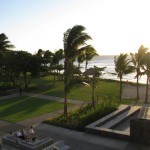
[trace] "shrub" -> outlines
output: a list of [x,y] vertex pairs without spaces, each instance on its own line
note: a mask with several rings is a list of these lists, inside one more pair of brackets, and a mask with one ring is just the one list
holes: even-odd
[[47,119],[44,123],[50,124],[63,127],[66,128],[82,131],[84,131],[84,127],[89,124],[97,120],[114,111],[118,108],[119,105],[117,101],[107,100],[103,101],[102,100],[99,104],[98,103],[94,109],[91,104],[85,104],[79,108],[74,110],[70,112],[69,112],[67,117],[63,115],[60,115],[56,117]]
[[0,91],[2,91],[9,90],[14,88],[12,84],[8,82],[0,82]]

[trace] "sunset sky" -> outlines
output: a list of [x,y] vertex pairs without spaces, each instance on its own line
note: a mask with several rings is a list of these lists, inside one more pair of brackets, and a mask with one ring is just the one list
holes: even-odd
[[63,34],[68,28],[72,28],[73,26],[78,24],[86,27],[86,32],[91,36],[93,40],[88,43],[92,44],[100,55],[107,55],[123,53],[136,52],[142,43],[146,47],[150,48],[150,0],[0,0],[0,33],[5,33],[8,37],[11,42],[15,45],[17,50],[23,50],[28,51],[32,53],[37,52],[38,49],[48,50],[55,51],[56,49],[63,48]]

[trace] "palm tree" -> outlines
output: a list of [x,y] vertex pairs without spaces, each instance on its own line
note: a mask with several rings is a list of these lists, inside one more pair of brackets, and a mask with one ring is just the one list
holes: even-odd
[[99,68],[99,67],[94,66],[94,68],[90,68],[86,70],[86,71],[82,74],[87,76],[92,75],[92,78],[90,78],[90,82],[89,85],[91,85],[92,89],[92,104],[94,108],[95,106],[95,90],[97,86],[97,84],[99,80],[99,76],[103,75],[102,74],[102,71],[104,71],[106,67]]
[[92,45],[87,45],[85,48],[85,62],[86,60],[85,68],[85,72],[87,69],[88,61],[90,61],[94,56],[98,56],[98,54],[94,48],[95,47],[90,46]]
[[134,67],[136,74],[135,79],[136,77],[137,83],[137,99],[139,99],[139,78],[141,75],[141,68],[143,64],[143,63],[142,59],[146,52],[147,52],[148,48],[145,48],[142,44],[138,50],[138,53],[133,53],[135,54],[131,53],[130,52],[131,57],[131,61]]
[[133,66],[130,65],[130,61],[131,62],[127,57],[129,56],[126,54],[120,54],[119,56],[115,56],[114,58],[115,68],[116,73],[120,80],[120,90],[119,99],[121,102],[122,88],[122,81],[123,75],[129,74],[129,73],[133,72],[133,68],[134,70]]
[[73,87],[75,83],[72,79],[73,75],[73,62],[75,59],[78,53],[82,47],[86,45],[86,41],[92,38],[85,32],[85,27],[84,27],[80,25],[75,25],[74,27],[67,30],[64,34],[64,40],[63,38],[64,46],[64,58],[65,56],[64,63],[64,113],[67,117],[67,96],[70,91]]
[[150,73],[150,52],[147,52],[143,57],[144,66],[142,66],[142,68],[143,72],[141,73],[146,74],[147,78],[146,85],[146,90],[145,103],[149,102],[148,101],[148,93],[149,87]]
[[58,73],[59,69],[58,71],[59,67],[59,63],[61,59],[62,60],[64,57],[64,53],[62,49],[57,50],[53,55],[52,62],[52,64],[51,64],[54,71],[54,84],[55,82],[55,74],[56,76],[55,70],[57,70],[57,75],[58,77]]
[[5,51],[10,50],[10,48],[14,48],[14,44],[13,46],[10,41],[9,41],[7,36],[3,33],[1,33],[0,36],[0,52],[4,52]]
[[80,64],[84,62],[85,57],[84,56],[84,52],[82,51],[77,57],[78,66],[80,69]]
[[53,53],[49,50],[45,50],[47,51],[43,51],[41,54],[43,53],[43,59],[44,65],[47,65],[51,63],[52,61]]
[[43,57],[44,53],[45,52],[41,49],[39,49],[37,53],[37,56]]

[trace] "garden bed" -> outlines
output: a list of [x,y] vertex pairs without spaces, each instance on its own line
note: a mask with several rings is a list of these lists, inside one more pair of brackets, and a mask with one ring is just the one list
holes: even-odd
[[76,130],[80,131],[84,131],[84,127],[87,125],[92,123],[93,122],[118,109],[118,105],[119,106],[117,101],[105,100],[106,101],[102,101],[98,104],[96,104],[95,108],[90,104],[85,104],[79,108],[76,109],[68,113],[68,116],[63,115],[63,114],[53,118],[50,118],[44,121],[44,123],[45,123],[62,127]]

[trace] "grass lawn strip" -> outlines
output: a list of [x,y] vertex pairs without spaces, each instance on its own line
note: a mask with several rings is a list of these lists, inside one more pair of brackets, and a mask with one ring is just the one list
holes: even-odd
[[[31,85],[30,91],[34,93],[42,94],[52,96],[60,97],[64,97],[64,91],[63,93],[64,88],[64,84],[63,81],[56,81],[54,85],[53,82],[53,78],[52,76],[48,76],[46,77],[34,80],[33,81]],[[119,82],[111,80],[101,80],[98,85],[97,89],[96,90],[96,96],[100,99],[117,99],[119,94]],[[76,100],[89,101],[91,100],[92,91],[91,87],[87,87],[82,85],[80,87],[74,88],[68,96],[68,98]],[[131,104],[136,100],[130,99],[132,100],[128,99],[130,100],[123,99],[121,102],[121,104]]]
[[[64,84],[63,81],[56,81],[54,85],[53,82],[53,80],[50,75],[49,77],[47,77],[39,79],[33,81],[31,85],[30,91],[34,93],[42,94],[47,95],[60,97],[64,97],[64,91],[63,93],[64,88]],[[119,83],[114,81],[115,82],[100,81],[96,90],[96,93],[98,97],[110,97],[114,98],[118,97],[119,91]],[[91,87],[87,87],[83,85],[80,86],[76,88],[74,88],[68,96],[68,98],[78,100],[87,101],[91,100],[92,89]]]
[[25,96],[21,96],[23,97],[17,97],[9,99],[0,100],[0,119],[12,122],[16,122],[21,121],[26,119],[31,118],[42,115],[43,114],[49,113],[60,109],[63,109],[63,103],[53,101],[45,100],[38,98],[29,97]]

